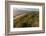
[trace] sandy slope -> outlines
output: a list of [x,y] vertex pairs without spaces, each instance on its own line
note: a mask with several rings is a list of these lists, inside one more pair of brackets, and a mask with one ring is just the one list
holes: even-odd
[[22,16],[26,15],[26,13],[19,15],[14,18],[16,19]]

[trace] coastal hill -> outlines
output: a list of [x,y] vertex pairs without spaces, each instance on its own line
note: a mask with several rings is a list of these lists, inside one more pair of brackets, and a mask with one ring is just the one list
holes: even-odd
[[14,28],[17,27],[15,28],[24,27],[39,27],[39,12],[32,12],[28,13],[24,13],[17,16],[15,16],[13,22],[14,20]]

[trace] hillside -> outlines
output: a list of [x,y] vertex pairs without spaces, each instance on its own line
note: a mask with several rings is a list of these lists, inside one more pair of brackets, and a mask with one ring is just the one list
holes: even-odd
[[[15,19],[14,19],[14,28],[16,27],[16,28],[19,28],[19,27],[38,27],[39,26],[39,12],[30,12],[30,13],[26,13],[27,14],[23,13],[23,14],[19,15],[18,16],[14,17]],[[24,14],[24,15],[23,14]],[[18,18],[17,18],[18,17]]]

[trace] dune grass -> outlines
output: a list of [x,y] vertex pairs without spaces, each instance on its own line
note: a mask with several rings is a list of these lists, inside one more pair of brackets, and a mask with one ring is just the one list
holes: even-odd
[[29,12],[31,13],[26,13],[25,15],[18,18],[14,17],[17,18],[13,20],[14,22],[14,28],[25,27],[39,27],[39,12]]

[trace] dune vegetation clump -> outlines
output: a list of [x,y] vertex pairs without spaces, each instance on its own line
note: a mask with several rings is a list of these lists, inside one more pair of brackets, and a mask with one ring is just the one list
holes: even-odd
[[17,27],[15,28],[24,27],[39,27],[39,12],[29,12],[31,13],[27,13],[22,16],[17,18],[15,17],[17,19],[12,20],[14,21],[14,28]]

